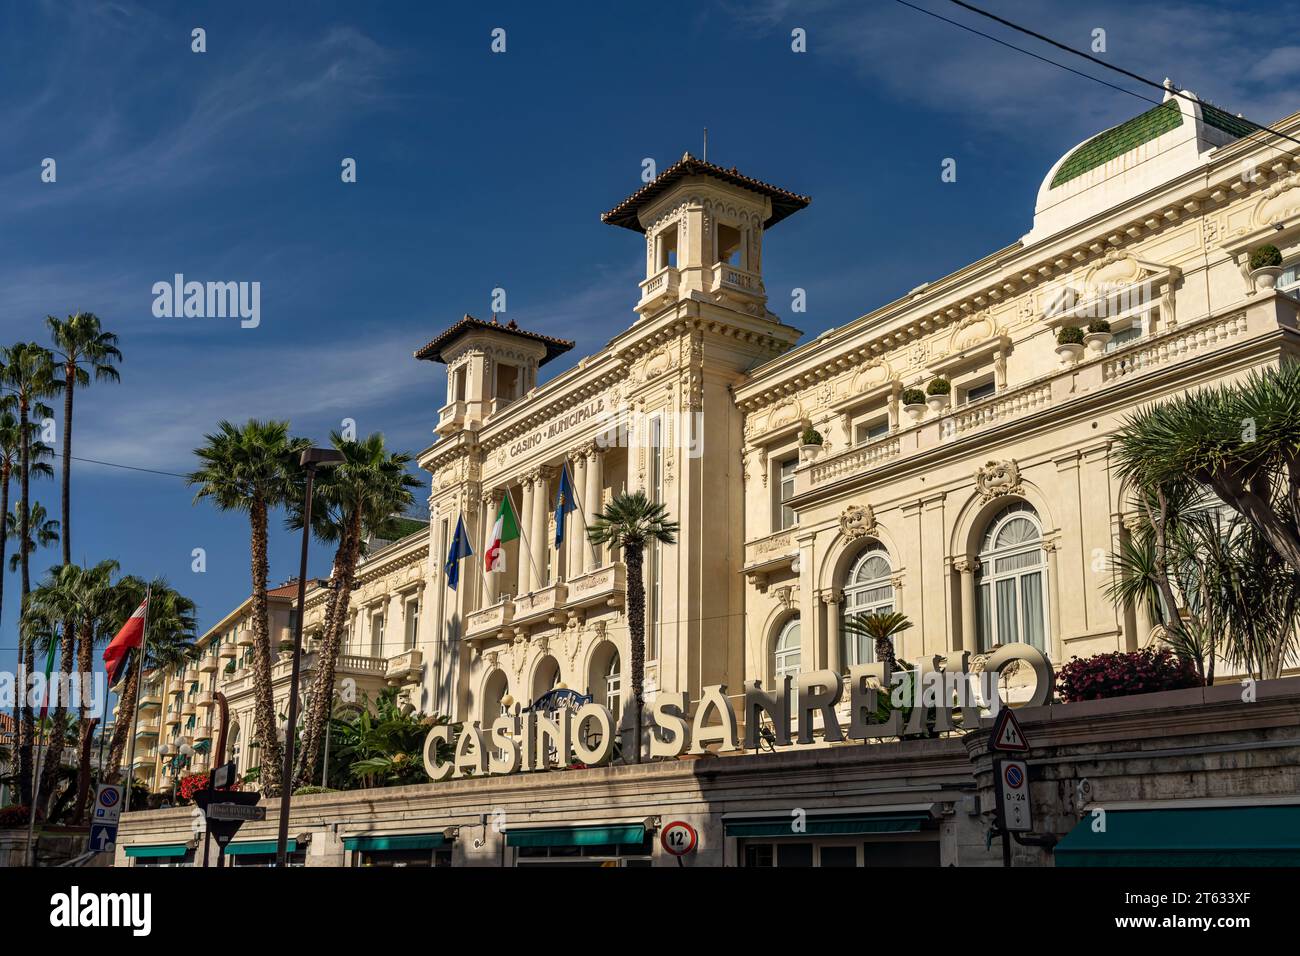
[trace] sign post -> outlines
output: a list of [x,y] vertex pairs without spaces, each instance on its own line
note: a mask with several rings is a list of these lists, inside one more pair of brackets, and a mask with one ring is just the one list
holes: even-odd
[[[209,838],[216,839],[219,849],[217,868],[224,867],[225,850],[245,821],[265,819],[265,808],[257,806],[261,794],[235,791],[219,792],[210,788],[194,793],[195,802],[205,814]],[[210,777],[210,783],[224,768],[217,768]],[[207,856],[207,849],[205,845],[205,867]]]
[[990,750],[996,753],[1012,753],[1018,757],[996,757],[993,763],[996,810],[996,824],[1001,836],[1004,868],[1012,866],[1011,839],[1013,833],[1032,831],[1032,811],[1029,791],[1027,761],[1017,758],[1029,753],[1029,742],[1012,708],[1003,706],[996,719],[989,741]]
[[116,837],[123,801],[123,786],[114,784],[101,784],[97,789],[91,826],[89,848],[91,852],[112,852],[115,848]]

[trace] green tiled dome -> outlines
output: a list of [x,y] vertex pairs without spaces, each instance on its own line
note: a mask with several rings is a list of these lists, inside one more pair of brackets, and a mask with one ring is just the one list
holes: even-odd
[[1058,168],[1052,180],[1051,188],[1056,188],[1092,170],[1121,155],[1157,138],[1161,135],[1180,126],[1184,120],[1177,103],[1171,99],[1119,125],[1099,134],[1076,148]]

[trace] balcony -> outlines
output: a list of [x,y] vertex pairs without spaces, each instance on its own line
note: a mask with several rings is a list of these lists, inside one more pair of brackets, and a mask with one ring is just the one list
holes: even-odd
[[163,724],[169,727],[179,725],[181,721],[181,713],[177,710],[172,710],[167,713],[163,720]]
[[236,640],[236,645],[240,647],[252,647],[254,642],[253,632],[249,629],[242,629],[237,633]]
[[135,733],[137,737],[153,736],[157,736],[160,730],[160,722],[157,718],[147,719],[142,718],[138,724]]
[[654,312],[676,301],[679,295],[679,271],[671,266],[662,269],[647,279],[640,283],[641,296],[635,310],[639,313],[646,314]]
[[466,619],[465,640],[475,640],[512,633],[514,628],[544,622],[557,623],[584,609],[622,606],[626,593],[626,572],[623,563],[616,563],[575,577],[566,583],[558,583],[518,597],[507,597],[498,603],[469,614]]
[[193,739],[199,741],[211,739],[212,735],[212,727],[204,725],[196,725],[193,729]]
[[767,299],[760,275],[731,264],[719,262],[713,265],[708,274],[708,293],[713,294],[723,293],[729,297],[754,302],[763,302]]
[[167,694],[182,694],[184,690],[184,685],[182,681],[179,677],[177,677],[168,682],[167,689]]
[[194,664],[190,664],[186,669],[184,673],[184,683],[189,684],[196,682],[199,678],[199,672],[197,668]]
[[211,673],[216,671],[218,667],[218,661],[217,657],[209,653],[202,658],[198,665],[198,671],[201,673]]
[[196,705],[200,708],[209,708],[213,706],[214,702],[213,693],[210,691],[201,691],[195,699]]
[[410,649],[388,660],[386,669],[385,678],[388,684],[395,687],[405,683],[418,681],[422,671],[422,655],[420,651],[415,649]]
[[1261,308],[1220,316],[1211,316],[1139,339],[1110,353],[1088,353],[1077,365],[1060,369],[975,402],[936,412],[932,411],[891,435],[800,466],[796,472],[796,494],[791,506],[799,509],[803,495],[840,482],[851,480],[908,457],[935,451],[942,446],[1046,414],[1059,417],[1065,407],[1091,400],[1097,393],[1145,375],[1162,373],[1183,362],[1201,358],[1228,344],[1295,321],[1283,315],[1284,306],[1263,301]]
[[183,703],[180,712],[181,716],[186,718],[195,716],[196,712],[196,702],[192,697]]
[[238,651],[235,645],[231,644],[223,644],[219,650],[218,657],[222,660],[234,660],[237,656]]
[[162,703],[159,693],[155,690],[145,690],[139,700],[139,708],[142,712],[146,710],[151,710],[160,707]]
[[468,403],[462,399],[450,403],[439,410],[438,417],[438,422],[435,430],[441,434],[463,427],[468,411]]
[[559,623],[554,613],[564,606],[569,588],[563,583],[556,583],[514,598],[514,623],[526,625],[544,620],[554,623]]

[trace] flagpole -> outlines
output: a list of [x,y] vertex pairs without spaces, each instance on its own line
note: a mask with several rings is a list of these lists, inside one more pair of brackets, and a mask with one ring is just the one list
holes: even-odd
[[[582,517],[583,523],[582,544],[579,545],[580,550],[583,543],[591,547],[592,553],[593,565],[595,561],[595,546],[590,544],[586,533],[589,526],[588,520],[581,502],[581,495],[574,486],[572,478],[572,474],[569,474],[570,480],[569,485],[572,492],[574,504]],[[567,468],[567,462],[561,466]]]
[[[520,539],[526,547],[530,565],[532,567],[536,580],[541,587],[542,585],[542,576],[532,555],[531,548],[524,530],[524,526],[527,522],[527,519],[519,520],[519,511],[516,511],[516,521],[520,535]],[[507,487],[506,491],[507,497],[511,495],[511,489]],[[513,511],[513,498],[511,497]]]
[[151,581],[146,588],[145,604],[141,640],[137,665],[139,671],[135,690],[131,732],[128,748],[128,762],[126,778],[126,792],[123,812],[130,812],[134,767],[134,760],[139,713],[139,703],[144,676],[147,656],[147,636],[151,599]]

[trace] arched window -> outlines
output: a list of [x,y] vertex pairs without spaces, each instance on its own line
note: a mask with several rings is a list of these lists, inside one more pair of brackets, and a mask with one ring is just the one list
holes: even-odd
[[605,705],[617,720],[621,706],[621,662],[618,653],[614,652],[611,656],[604,674],[605,696]]
[[984,537],[979,555],[979,584],[978,591],[981,650],[987,650],[997,644],[1024,642],[1046,651],[1046,558],[1038,516],[1032,506],[1025,502],[1017,502],[1004,509],[991,523]]
[[780,687],[784,677],[788,676],[797,681],[801,667],[801,642],[800,621],[797,616],[790,619],[781,630],[774,644],[773,651],[773,687]]
[[[843,613],[845,617],[893,612],[895,599],[892,581],[892,567],[887,551],[875,545],[862,554],[851,569],[843,588]],[[862,635],[851,636],[844,627],[840,629],[846,644],[844,659],[847,665],[874,663],[874,641]]]
[[532,692],[532,701],[536,700],[551,690],[555,689],[560,684],[560,671],[558,663],[554,658],[548,655],[539,662],[534,673]]

